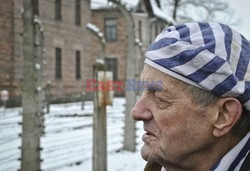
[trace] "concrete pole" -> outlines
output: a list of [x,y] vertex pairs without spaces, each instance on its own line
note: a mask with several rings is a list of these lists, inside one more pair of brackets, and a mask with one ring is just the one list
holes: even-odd
[[[121,12],[125,18],[127,22],[128,45],[127,55],[126,72],[126,79],[135,79],[136,77],[136,66],[135,45],[135,37],[134,24],[133,17],[129,11],[120,3],[120,1],[115,0],[111,0],[111,2],[115,3],[117,7]],[[136,91],[127,91],[125,92],[126,100],[125,123],[124,138],[124,150],[132,151],[132,152],[136,150],[136,140],[135,125],[135,121],[131,118],[130,113],[132,109],[136,102]]]
[[[92,167],[93,171],[107,171],[107,131],[106,106],[105,104],[101,106],[99,104],[100,97],[98,95],[98,91],[94,91],[94,106],[93,127],[93,150]],[[98,71],[105,71],[106,67],[104,63],[105,48],[105,39],[103,36],[99,36],[98,33],[87,27],[87,28],[93,35],[97,37],[101,46],[101,49],[99,55],[99,62],[102,61],[103,63],[100,63],[96,62],[93,67],[93,78],[94,80],[98,81],[98,77],[97,75]],[[97,87],[97,82],[96,82],[95,86]]]
[[39,115],[37,111],[38,107],[37,100],[37,96],[35,66],[35,61],[37,57],[36,47],[36,31],[34,19],[38,11],[37,0],[23,0],[23,6],[24,10],[23,17],[23,32],[24,30],[23,39],[23,72],[22,95],[23,117],[22,137],[21,166],[21,171],[36,171],[40,170],[40,132],[39,125],[40,119]]
[[36,52],[35,66],[36,90],[37,93],[36,100],[38,106],[37,107],[37,112],[39,119],[40,125],[39,123],[40,133],[41,135],[44,131],[44,110],[43,112],[45,97],[45,90],[44,92],[45,86],[43,80],[43,28],[39,19],[38,16],[35,16],[35,20],[36,36],[35,48]]
[[[136,43],[138,50],[137,52],[139,53],[139,58],[137,58],[137,61],[136,74],[137,77],[135,78],[139,79],[141,71],[143,70],[144,62],[145,58],[144,60],[144,49],[143,45],[144,46],[142,42],[141,43],[141,39],[140,42],[136,42]],[[137,94],[137,98],[141,95],[142,91],[137,91],[136,96]]]
[[[99,104],[100,97],[98,95],[98,91],[94,91],[94,108],[93,127],[93,171],[107,171],[107,130],[106,111],[106,106],[105,104],[101,106]],[[105,65],[103,64],[98,64],[96,63],[93,68],[93,77],[97,82],[98,78],[97,75],[98,71],[105,70]],[[97,83],[96,86],[97,88]]]

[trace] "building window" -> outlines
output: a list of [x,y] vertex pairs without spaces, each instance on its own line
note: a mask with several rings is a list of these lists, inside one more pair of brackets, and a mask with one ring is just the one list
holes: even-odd
[[105,36],[107,41],[113,41],[117,40],[117,20],[115,19],[106,19],[105,22]]
[[75,24],[78,26],[82,25],[81,24],[81,0],[75,0]]
[[55,59],[56,57],[55,62],[55,76],[56,80],[58,80],[62,79],[62,52],[61,48],[56,48],[55,51]]
[[107,69],[108,71],[112,71],[113,73],[113,80],[115,80],[116,82],[117,78],[117,59],[115,58],[105,58],[105,64],[107,65]]
[[76,68],[75,73],[75,77],[77,80],[81,79],[81,55],[80,51],[76,51],[75,56],[75,70]]
[[62,20],[61,9],[61,0],[55,0],[55,20],[60,21]]

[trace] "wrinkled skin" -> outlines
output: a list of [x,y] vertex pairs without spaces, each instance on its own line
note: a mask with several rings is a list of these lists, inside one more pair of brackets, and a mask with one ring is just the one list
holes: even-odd
[[[205,107],[193,104],[190,98],[183,88],[176,80],[176,79],[149,66],[145,65],[141,75],[141,81],[163,81],[163,91],[144,91],[141,97],[135,105],[131,112],[133,118],[138,121],[143,121],[145,133],[143,137],[144,144],[141,150],[141,154],[144,159],[148,161],[156,161],[167,168],[178,168],[181,170],[192,170],[193,165],[200,160],[202,162],[204,154],[207,154],[212,150],[215,139],[212,133],[213,129],[212,122],[213,124],[213,115],[216,111],[216,105]],[[206,155],[207,159],[210,157]]]

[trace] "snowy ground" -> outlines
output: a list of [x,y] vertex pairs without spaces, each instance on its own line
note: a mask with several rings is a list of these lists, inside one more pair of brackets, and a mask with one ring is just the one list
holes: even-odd
[[[85,103],[85,110],[81,110],[81,103],[73,103],[56,105],[52,105],[50,113],[45,115],[45,135],[41,137],[41,146],[43,149],[41,152],[41,157],[43,161],[41,164],[42,170],[51,171],[92,171],[92,125],[93,103],[89,101]],[[142,160],[139,151],[142,144],[141,140],[141,136],[143,132],[141,123],[137,123],[137,151],[134,153],[123,151],[122,146],[123,137],[125,101],[124,98],[115,98],[113,106],[109,106],[107,109],[108,141],[108,171],[126,171],[130,170],[137,171],[142,171],[145,165],[145,161]],[[17,159],[20,158],[20,154],[21,138],[17,135],[21,133],[21,126],[17,123],[22,121],[20,108],[0,110],[0,171],[7,170],[16,170],[20,168],[20,161]]]

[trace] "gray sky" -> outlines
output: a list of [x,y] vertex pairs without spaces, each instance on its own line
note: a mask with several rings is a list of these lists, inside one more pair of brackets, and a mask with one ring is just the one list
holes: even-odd
[[234,15],[238,18],[241,19],[241,25],[233,27],[241,33],[249,40],[250,40],[250,7],[250,0],[228,0],[229,3],[231,7],[234,11]]

